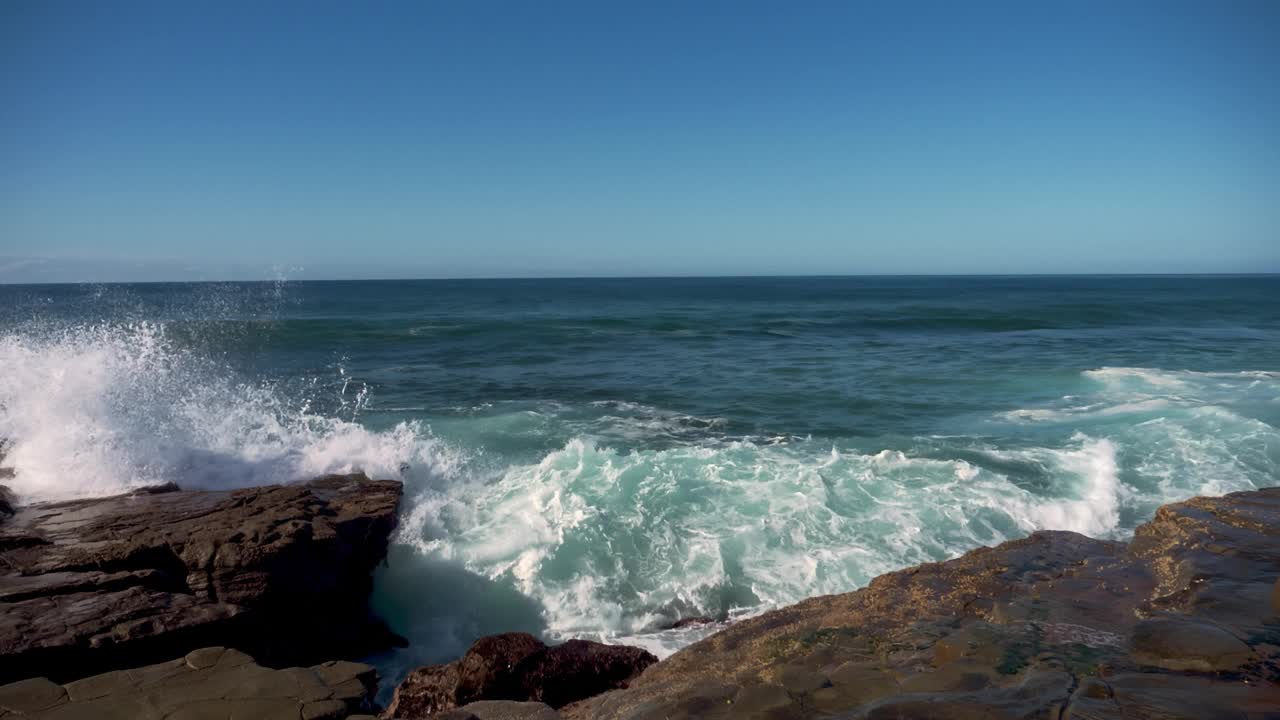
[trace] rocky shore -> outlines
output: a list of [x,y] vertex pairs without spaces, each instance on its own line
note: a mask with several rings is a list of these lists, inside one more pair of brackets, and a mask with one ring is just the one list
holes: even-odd
[[[549,647],[530,635],[514,633],[483,638],[455,662],[421,668],[405,679],[381,717],[468,720],[786,718],[1232,718],[1280,718],[1280,487],[1166,505],[1125,544],[1065,532],[1042,532],[949,561],[892,572],[849,594],[818,597],[732,625],[660,662],[642,650],[577,641]],[[400,495],[400,484],[351,475],[326,477],[304,484],[229,492],[187,492],[169,488],[113,498],[16,507],[0,496],[0,718],[344,718],[373,712],[374,670],[350,660],[398,640],[367,612],[370,572],[384,558]]]
[[118,497],[38,504],[0,512],[0,683],[43,675],[59,683],[110,670],[169,660],[204,646],[232,646],[272,666],[301,665],[357,657],[386,647],[397,639],[367,613],[372,570],[385,556],[389,535],[395,525],[402,485],[355,475],[322,477],[307,483],[221,492],[183,491],[168,485]]
[[606,693],[562,709],[562,717],[607,720],[676,720],[680,718],[772,718],[966,719],[1041,718],[1056,720],[1167,718],[1258,720],[1280,718],[1280,487],[1166,505],[1126,543],[1098,541],[1070,532],[1042,532],[941,563],[922,565],[878,577],[866,588],[846,594],[815,598],[736,624],[651,666],[625,690]]

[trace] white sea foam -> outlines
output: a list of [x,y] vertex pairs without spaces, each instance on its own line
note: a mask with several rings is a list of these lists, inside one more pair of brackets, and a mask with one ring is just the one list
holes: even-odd
[[1280,393],[1280,372],[1261,370],[1246,370],[1226,372],[1216,372],[1130,367],[1104,367],[1083,372],[1084,376],[1100,383],[1110,392],[1131,393],[1165,396],[1173,393],[1184,394],[1192,398],[1216,397],[1220,399],[1227,397],[1238,399],[1261,392]]
[[1105,367],[1082,372],[1082,376],[1096,384],[1096,391],[1082,395],[1069,395],[1049,407],[1020,408],[998,413],[1000,419],[1013,422],[1071,424],[1114,418],[1148,419],[1208,407],[1218,407],[1242,403],[1267,403],[1280,401],[1280,373],[1257,370],[1229,372],[1174,371],[1150,368],[1122,367]]
[[1000,413],[1001,418],[1013,421],[1063,423],[1120,416],[1156,413],[1185,403],[1176,398],[1148,398],[1125,402],[1118,402],[1114,404],[1099,403],[1080,406],[1071,406],[1060,409],[1042,408],[1019,409]]
[[428,496],[401,528],[401,538],[427,555],[450,559],[495,582],[509,582],[541,604],[551,637],[583,636],[641,644],[663,655],[712,629],[655,630],[680,614],[747,615],[816,594],[858,588],[876,575],[914,563],[941,559],[1041,529],[1070,530],[1097,537],[1122,538],[1157,505],[1204,493],[1214,494],[1274,484],[1280,453],[1280,435],[1273,426],[1214,403],[1264,399],[1278,378],[1274,373],[1180,373],[1135,368],[1088,373],[1106,380],[1097,393],[1064,397],[1059,407],[1029,408],[1031,416],[1064,421],[1089,429],[1047,446],[997,447],[960,436],[935,437],[922,453],[892,448],[874,452],[798,438],[726,441],[622,452],[582,435],[535,463],[511,465],[486,482],[465,483]]
[[426,436],[415,424],[405,423],[385,432],[371,432],[357,423],[310,413],[306,399],[285,399],[271,386],[245,383],[223,367],[170,341],[162,324],[139,323],[66,327],[46,332],[0,335],[0,436],[8,441],[6,464],[17,472],[9,484],[26,501],[109,495],[152,484],[173,481],[185,487],[222,488],[287,482],[329,472],[363,471],[382,476],[395,476],[405,464],[444,471],[457,460],[455,453]]
[[820,593],[845,591],[866,583],[874,575],[913,563],[950,557],[978,545],[1001,541],[1037,529],[1068,529],[1100,536],[1115,533],[1124,492],[1117,478],[1115,447],[1108,441],[1079,436],[1067,450],[1033,449],[1019,456],[1049,465],[1062,482],[1050,492],[1035,495],[1002,475],[962,460],[939,460],[888,450],[870,455],[812,446],[765,446],[742,442],[719,448],[691,447],[620,453],[579,437],[532,465],[511,467],[493,482],[450,487],[447,493],[430,493],[401,524],[400,538],[430,556],[454,560],[494,581],[513,583],[521,592],[542,602],[551,635],[626,639],[660,650],[665,643],[688,642],[688,633],[655,632],[653,627],[680,614],[751,613]]

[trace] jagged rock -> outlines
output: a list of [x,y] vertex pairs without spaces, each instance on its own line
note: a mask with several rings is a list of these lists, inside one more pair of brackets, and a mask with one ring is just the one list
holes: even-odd
[[457,676],[454,701],[459,705],[489,698],[509,698],[519,696],[520,692],[513,692],[509,687],[513,673],[521,661],[537,652],[545,650],[545,645],[528,633],[505,633],[497,635],[484,637],[476,641],[456,664]]
[[457,686],[458,682],[457,662],[423,667],[413,671],[397,686],[392,700],[384,714],[386,718],[419,718],[457,708]]
[[1280,487],[1213,498],[1199,498],[1162,507],[1128,544],[1095,540],[1070,532],[1043,532],[941,563],[926,564],[878,577],[868,587],[851,593],[815,598],[734,624],[648,668],[624,690],[611,691],[559,708],[565,718],[587,720],[674,720],[681,718],[1018,718],[1108,719],[1270,717],[1280,706]]
[[625,687],[628,681],[658,660],[652,654],[640,648],[604,644],[582,640],[570,640],[562,644],[538,650],[521,660],[510,674],[508,696],[542,702],[554,708],[604,692]]
[[197,649],[184,657],[154,665],[109,672],[59,686],[45,678],[28,679],[0,687],[0,716],[36,720],[97,720],[111,718],[142,720],[251,717],[266,720],[343,720],[354,713],[370,710],[377,677],[373,668],[359,663],[329,662],[307,668],[268,669],[255,663],[251,657],[235,650],[219,647]]
[[352,657],[389,644],[394,636],[369,618],[366,604],[374,566],[384,558],[401,491],[398,481],[374,481],[356,474],[321,478],[308,483],[223,492],[179,491],[172,487],[110,498],[29,505],[0,522],[0,682],[41,675],[64,681],[110,668],[144,664],[206,645],[230,643],[274,664],[305,664],[332,657]]
[[418,718],[455,709],[482,700],[536,701],[554,708],[609,690],[620,688],[658,659],[643,649],[577,640],[549,647],[527,633],[508,633],[479,639],[461,659],[451,663],[424,667],[414,671],[398,686],[384,718]]

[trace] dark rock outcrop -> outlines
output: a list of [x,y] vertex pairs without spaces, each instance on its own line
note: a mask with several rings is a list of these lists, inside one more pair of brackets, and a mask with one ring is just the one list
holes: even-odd
[[307,483],[232,491],[182,491],[169,487],[109,498],[29,505],[0,520],[0,682],[43,675],[62,682],[112,668],[136,666],[173,657],[205,645],[234,645],[273,665],[308,664],[332,658],[354,657],[390,644],[395,637],[367,615],[372,570],[384,557],[402,489],[397,481],[373,481],[356,474],[321,478]]
[[841,595],[818,597],[735,624],[649,668],[625,690],[611,691],[559,709],[564,718],[647,720],[689,718],[985,718],[1137,719],[1156,718],[1264,718],[1280,711],[1280,487],[1213,498],[1204,497],[1162,507],[1128,544],[1095,540],[1070,532],[1042,532],[943,563],[927,564],[881,576],[864,589]]
[[606,691],[626,687],[626,683],[658,659],[643,649],[577,640],[549,647],[526,633],[507,633],[483,638],[476,642],[461,659],[451,663],[424,667],[414,671],[402,682],[384,716],[388,718],[421,718],[484,700],[533,701],[555,708]]
[[16,502],[12,492],[7,486],[0,485],[0,521],[6,520],[14,514]]
[[371,666],[348,662],[328,662],[307,668],[295,667],[276,671],[256,664],[250,656],[232,649],[212,647],[195,650],[181,658],[149,666],[118,670],[60,685],[40,677],[0,686],[0,714],[6,718],[40,720],[178,720],[182,718],[253,718],[291,720],[341,720],[372,711],[371,698],[376,685],[376,673]]

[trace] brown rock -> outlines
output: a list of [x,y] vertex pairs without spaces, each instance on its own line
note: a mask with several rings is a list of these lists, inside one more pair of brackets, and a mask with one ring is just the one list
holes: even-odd
[[127,720],[202,718],[277,718],[293,720],[343,720],[354,713],[370,710],[377,676],[372,667],[353,663],[327,663],[310,668],[269,669],[259,666],[249,657],[230,649],[217,647],[195,650],[184,658],[150,666],[115,671],[59,686],[42,677],[0,686],[0,716],[6,711],[31,720],[92,720],[116,718]]
[[658,659],[650,653],[640,648],[604,644],[581,640],[571,640],[563,644],[537,651],[520,661],[511,674],[511,690],[506,691],[515,698],[539,701],[556,708],[611,690],[626,687],[629,682]]
[[452,663],[424,667],[414,671],[398,686],[384,718],[415,718],[443,712],[481,700],[535,701],[556,708],[601,692],[623,687],[657,658],[642,649],[575,640],[549,648],[527,633],[508,633],[479,639],[461,659]]
[[543,643],[528,633],[506,633],[478,639],[456,664],[457,670],[456,703],[460,705],[484,698],[518,696],[523,693],[509,689],[511,675],[521,661],[546,647]]
[[278,665],[355,655],[390,644],[393,637],[381,626],[369,622],[366,604],[373,567],[384,557],[402,488],[398,482],[374,481],[359,474],[324,477],[304,484],[221,492],[179,491],[170,488],[109,498],[25,506],[0,523],[0,682],[38,674],[64,680],[115,667],[139,665],[184,653],[203,645],[234,644]]
[[1237,670],[1253,659],[1253,653],[1247,644],[1221,629],[1208,624],[1169,618],[1142,621],[1132,630],[1130,651],[1134,661],[1142,665],[1152,666],[1175,671],[1190,670],[1208,672]]
[[388,718],[419,718],[451,709],[457,706],[457,698],[456,694],[458,681],[457,662],[423,667],[412,671],[395,689],[393,697],[384,714]]
[[16,682],[0,687],[0,710],[21,714],[32,714],[65,702],[67,698],[66,690],[42,677]]
[[1265,717],[1280,707],[1280,619],[1277,614],[1280,573],[1280,487],[1215,498],[1197,498],[1161,508],[1128,545],[1090,539],[1071,532],[1042,532],[992,548],[980,548],[948,562],[926,564],[878,577],[866,588],[841,595],[819,597],[738,622],[649,668],[625,689],[608,692],[560,708],[570,720],[648,720],[684,718],[997,718],[1063,717],[1077,720]]

